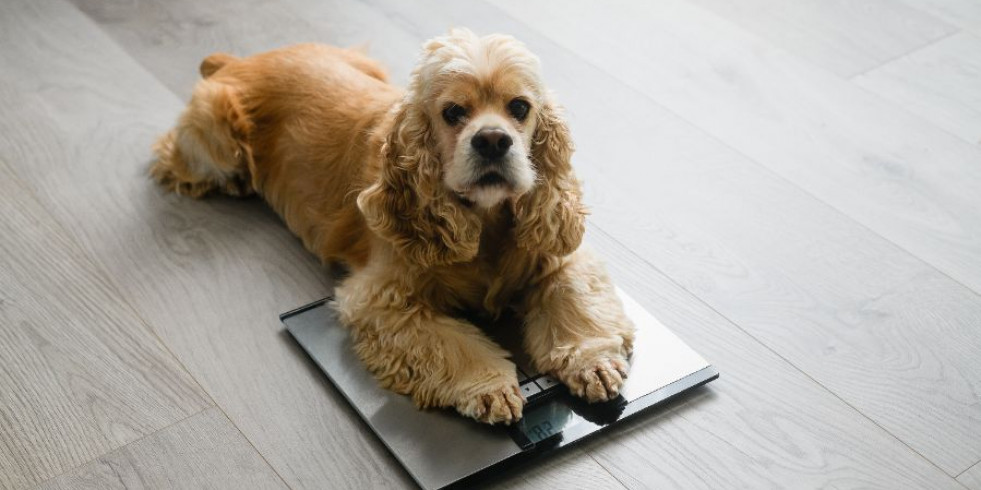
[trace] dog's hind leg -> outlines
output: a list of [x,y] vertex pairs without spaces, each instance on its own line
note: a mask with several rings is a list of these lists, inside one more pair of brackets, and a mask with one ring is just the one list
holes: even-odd
[[254,192],[251,180],[251,149],[248,143],[252,125],[233,87],[216,81],[206,79],[198,82],[188,106],[182,114],[176,127],[158,140],[154,147],[157,158],[150,168],[150,175],[169,191],[194,197],[200,197],[213,191],[217,191],[236,196],[250,195]]

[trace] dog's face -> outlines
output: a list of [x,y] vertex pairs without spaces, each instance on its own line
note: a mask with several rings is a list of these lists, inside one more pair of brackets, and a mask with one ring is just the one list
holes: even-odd
[[383,159],[377,180],[358,195],[358,206],[371,230],[389,241],[407,262],[426,267],[472,260],[478,253],[485,214],[476,211],[506,203],[513,217],[511,234],[518,249],[545,255],[566,255],[577,249],[583,236],[586,211],[581,202],[581,188],[571,165],[572,139],[559,109],[542,85],[538,60],[523,44],[506,35],[478,37],[466,29],[455,29],[426,43],[404,99],[392,108],[380,155]]
[[420,73],[423,102],[434,134],[442,168],[443,183],[453,193],[484,208],[490,208],[507,199],[519,196],[529,191],[535,184],[536,172],[530,156],[537,112],[543,99],[537,58],[520,43],[509,37],[498,35],[478,37],[468,31],[455,31],[437,47],[429,52]]

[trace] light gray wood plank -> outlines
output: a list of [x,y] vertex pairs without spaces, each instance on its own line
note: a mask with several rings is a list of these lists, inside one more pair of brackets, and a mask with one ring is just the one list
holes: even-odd
[[326,273],[270,211],[259,202],[218,199],[201,202],[164,194],[144,175],[151,142],[172,125],[183,104],[74,7],[61,1],[1,3],[0,16],[5,24],[0,33],[0,85],[0,113],[0,153],[55,216],[108,273],[113,282],[287,483],[297,488],[348,487],[405,487],[410,479],[281,327],[277,314],[326,295],[330,287]]
[[872,92],[892,101],[900,107],[916,114],[970,143],[981,143],[981,36],[968,32],[960,32],[950,37],[854,78],[854,82]]
[[509,471],[504,474],[497,474],[478,484],[484,488],[520,489],[531,489],[554,488],[558,489],[577,488],[604,490],[609,489],[621,490],[627,488],[578,447],[573,447],[533,462],[526,466],[517,468],[516,471]]
[[929,13],[953,25],[963,28],[969,28],[977,31],[981,30],[981,3],[974,0],[901,0],[905,3],[913,7]]
[[209,405],[206,397],[105,279],[103,275],[45,211],[0,158],[0,469],[0,488],[24,488],[69,469],[181,419]]
[[[501,2],[516,16],[549,15],[534,25],[552,38],[705,131],[772,170],[977,291],[981,291],[981,215],[975,211],[981,207],[981,148],[964,142],[863,89],[800,62],[693,6],[674,0],[664,2],[617,4],[621,7],[601,10],[589,3],[564,4],[537,2],[525,9],[512,1]],[[639,36],[648,36],[644,49],[623,49]]]
[[873,68],[954,32],[956,28],[925,12],[891,0],[869,0],[858,2],[847,0],[798,0],[790,2],[779,0],[689,0],[754,33],[774,45],[841,76],[850,77]]
[[[598,222],[604,228],[874,420],[951,474],[957,474],[981,456],[980,366],[975,362],[978,296],[792,188],[706,138],[681,145],[683,121],[659,116],[660,108],[638,101],[645,93],[822,198],[903,245],[919,243],[915,252],[977,269],[979,262],[961,261],[981,250],[944,242],[943,250],[926,250],[923,226],[910,227],[904,211],[875,200],[919,193],[915,206],[942,202],[959,226],[976,226],[979,195],[966,188],[981,182],[978,150],[887,105],[867,93],[775,52],[682,3],[660,2],[656,10],[606,9],[602,13],[585,4],[563,9],[535,4],[531,12],[505,1],[511,12],[532,16],[549,11],[564,12],[536,25],[568,48],[637,88],[639,93],[620,96],[623,91],[590,84],[580,92],[603,94],[579,122],[597,143],[593,151],[579,135],[580,160],[594,158],[599,170],[583,174],[593,189],[610,189],[611,210]],[[663,34],[647,49],[633,53],[615,49],[642,32]],[[885,146],[926,143],[912,129],[930,133],[934,145],[890,149],[886,162],[873,163]],[[847,141],[838,125],[818,126],[824,117],[866,138]],[[887,134],[867,134],[885,127],[907,138],[902,142],[886,139]],[[618,112],[631,118],[618,126],[608,123]],[[612,161],[627,166],[622,173],[609,172]],[[867,124],[868,128],[844,120],[846,114]],[[726,59],[710,48],[725,45]],[[664,212],[629,213],[637,207]],[[870,208],[881,222],[868,220]],[[977,240],[968,231],[961,241]],[[869,160],[852,168],[855,159]]]
[[157,488],[178,489],[272,489],[287,488],[284,484],[243,436],[217,408],[211,408],[95,460],[83,466],[45,482],[39,489],[153,489]]
[[971,490],[981,490],[981,461],[957,477],[957,480],[966,487]]
[[629,422],[588,444],[585,449],[629,488],[957,488],[955,481],[891,436],[707,306],[697,301],[645,261],[594,225],[589,238],[591,245],[603,252],[615,281],[720,370],[721,378],[667,412]]
[[[304,0],[287,0],[272,3],[259,0],[247,0],[236,2],[133,2],[126,0],[72,0],[77,7],[94,20],[140,63],[183,99],[188,99],[195,82],[199,79],[198,65],[205,56],[218,51],[247,55],[298,42],[323,42],[341,46],[364,46],[369,48],[373,56],[396,61],[388,66],[398,75],[394,80],[404,83],[415,60],[416,39],[407,37],[403,30],[358,2],[330,0],[315,2]],[[412,56],[403,56],[406,51],[414,52]]]

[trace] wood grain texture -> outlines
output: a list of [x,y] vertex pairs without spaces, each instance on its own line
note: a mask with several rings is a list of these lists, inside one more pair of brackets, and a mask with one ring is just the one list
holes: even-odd
[[[981,148],[964,142],[883,99],[771,47],[703,10],[675,0],[652,3],[618,3],[601,8],[588,2],[564,4],[540,2],[528,5],[507,1],[501,2],[516,18],[541,16],[535,27],[569,49],[730,146],[977,291],[981,291],[981,215],[975,211],[981,207]],[[647,36],[643,49],[624,49],[639,36]]]
[[[752,52],[731,54],[752,41],[740,37],[724,44],[730,52],[724,60],[706,46],[725,32],[727,27],[682,4],[656,11],[641,10],[603,15],[586,4],[538,25],[551,36],[638,89],[636,94],[590,85],[587,90],[603,94],[603,100],[586,108],[587,118],[577,120],[587,136],[600,142],[590,154],[582,135],[578,137],[580,161],[594,159],[600,171],[583,165],[583,176],[592,189],[608,189],[609,210],[593,206],[602,227],[823,384],[954,476],[981,457],[981,406],[978,402],[981,368],[970,352],[979,348],[976,332],[981,306],[977,295],[794,188],[706,138],[695,139],[678,118],[657,116],[661,109],[638,100],[646,95],[685,110],[730,144],[758,150],[768,165],[809,191],[819,190],[815,179],[838,183],[832,195],[813,192],[864,223],[859,199],[898,220],[907,218],[875,201],[883,191],[860,191],[837,170],[855,173],[871,186],[919,192],[923,198],[964,206],[964,215],[951,216],[962,224],[976,222],[980,216],[966,207],[981,197],[969,194],[963,184],[981,175],[968,145],[904,115],[909,127],[895,129],[932,131],[936,141],[929,149],[950,156],[952,147],[964,158],[931,162],[963,170],[949,175],[927,167],[910,150],[897,156],[916,168],[885,181],[878,164],[855,171],[829,159],[820,164],[786,141],[799,138],[817,152],[813,142],[838,129],[807,127],[813,121],[800,115],[823,110],[821,106],[801,105],[808,94],[789,84],[779,89],[800,95],[794,110],[762,90],[742,96],[755,99],[738,125],[734,108],[743,105],[734,94],[752,78],[767,81],[764,66],[739,67],[756,59]],[[674,37],[653,42],[652,46],[674,45],[675,51],[648,49],[616,58],[612,43],[627,43],[621,33],[642,31]],[[830,78],[820,95],[842,113],[851,109],[835,95],[846,95],[884,112],[888,110],[863,91],[861,100],[846,83]],[[926,230],[874,227],[881,231],[894,231],[906,246]],[[809,68],[771,52],[773,67],[804,72]],[[616,127],[608,122],[627,109],[645,116]],[[942,191],[933,193],[907,182],[925,175]],[[762,127],[763,116],[786,116],[788,127]],[[849,156],[825,140],[820,155],[863,157],[859,152]],[[758,124],[755,144],[746,144],[733,138]],[[726,126],[709,120],[710,113],[733,118]],[[573,33],[567,26],[588,24],[594,31]],[[608,172],[609,163],[614,162],[630,166],[621,172]],[[894,142],[868,140],[869,151]],[[522,7],[505,2],[509,10],[535,16]],[[927,260],[951,258],[931,249]],[[975,254],[977,250],[957,247],[954,253]],[[628,210],[639,208],[658,211],[641,214]],[[683,49],[692,50],[687,58],[676,53]],[[668,96],[666,85],[679,84]],[[641,139],[646,152],[634,149]],[[782,152],[786,160],[768,158]],[[670,30],[679,25],[701,27]],[[967,231],[964,241],[977,240]],[[705,64],[696,75],[694,64]],[[605,107],[624,108],[603,113]]]
[[891,0],[873,0],[858,2],[846,0],[798,0],[790,2],[779,0],[688,0],[758,35],[773,45],[790,52],[818,66],[845,77],[850,77],[873,68],[954,32],[956,28],[925,12]]
[[974,0],[902,0],[902,2],[920,10],[927,12],[951,24],[962,28],[973,29],[977,32],[981,32],[981,3]]
[[322,42],[343,46],[362,46],[370,49],[371,55],[399,62],[388,67],[402,76],[395,81],[405,82],[407,73],[415,61],[415,56],[403,57],[405,50],[414,52],[418,40],[406,36],[403,29],[356,1],[332,0],[313,2],[309,0],[288,0],[272,3],[259,0],[247,0],[236,2],[134,2],[126,0],[72,0],[77,7],[93,19],[139,62],[184,100],[188,99],[195,82],[199,79],[198,65],[205,56],[218,51],[242,55],[253,54],[296,42]]
[[45,211],[0,158],[0,488],[25,488],[193,414],[208,405],[206,397],[105,279],[103,275]]
[[[570,486],[579,481],[616,486],[592,457],[629,487],[760,488],[829,487],[947,488],[957,483],[767,347],[674,283],[720,303],[729,286],[751,328],[758,322],[777,338],[793,336],[798,319],[775,326],[797,311],[806,312],[805,332],[814,332],[842,307],[860,335],[863,316],[849,316],[877,287],[908,276],[908,258],[869,287],[859,273],[880,273],[847,254],[844,259],[822,257],[827,240],[809,248],[810,231],[825,224],[845,235],[841,218],[825,210],[811,227],[795,227],[815,205],[788,186],[761,178],[742,158],[648,102],[644,98],[495,9],[477,4],[316,2],[295,0],[270,9],[258,3],[220,5],[120,3],[110,8],[78,1],[143,66],[179,93],[188,92],[200,56],[215,49],[243,53],[301,39],[354,44],[374,38],[372,52],[392,66],[395,80],[404,80],[420,42],[454,24],[467,24],[482,32],[510,32],[529,42],[545,63],[547,78],[568,106],[581,152],[577,163],[587,180],[589,202],[596,208],[588,241],[608,259],[618,282],[723,371],[723,379],[673,407],[614,430],[566,457],[501,482],[518,487],[545,485]],[[276,219],[258,203],[221,200],[194,202],[159,195],[132,163],[147,159],[146,147],[174,118],[181,105],[85,19],[54,2],[1,16],[17,24],[0,53],[8,96],[0,98],[6,116],[0,119],[0,156],[13,155],[25,162],[16,170],[105,268],[184,363],[291,487],[405,486],[409,482],[320,373],[280,331],[274,313],[324,294],[331,284]],[[732,218],[750,216],[746,232],[781,234],[780,224],[792,229],[780,246],[801,247],[813,265],[775,246],[747,253],[753,241],[741,238],[729,245],[733,224],[717,233],[710,228],[725,214],[700,215],[721,188]],[[624,175],[674,177],[659,167],[674,165],[690,197],[654,209],[628,200],[651,191],[619,186]],[[667,251],[636,256],[616,241],[631,238],[622,222],[632,218],[645,237],[658,237]],[[805,278],[835,277],[844,268],[853,267],[860,283],[835,296],[841,278],[802,289],[794,260],[802,261]],[[783,202],[761,200],[754,194],[775,190],[794,199],[790,211],[755,217],[762,203],[779,208]],[[653,141],[668,153],[637,153],[638,145],[663,127],[680,128]],[[795,354],[826,345],[806,335],[789,349]],[[732,160],[737,168],[714,179],[709,171]],[[950,281],[926,288],[938,297],[949,291]],[[634,122],[658,115],[637,133]],[[677,203],[705,200],[690,211]],[[813,269],[827,265],[838,267],[820,276]],[[777,263],[768,266],[766,255],[776,249]],[[864,247],[868,233],[848,241]],[[939,313],[944,322],[964,312]],[[826,362],[857,360],[840,354]],[[637,172],[644,164],[658,169],[653,173]],[[601,232],[610,223],[617,240]],[[937,308],[933,302],[924,305],[924,316]],[[956,321],[947,330],[964,334]],[[654,258],[667,276],[650,266]],[[903,311],[887,304],[886,312]]]
[[291,486],[298,488],[358,488],[403,487],[410,484],[408,477],[280,325],[278,313],[325,296],[330,288],[326,273],[270,211],[258,201],[212,200],[200,202],[164,194],[144,176],[151,143],[173,123],[183,104],[72,5],[59,1],[2,3],[0,11],[5,26],[0,32],[0,82],[5,90],[0,91],[0,153],[55,216],[108,273],[114,283],[246,436]]
[[981,36],[968,32],[960,32],[937,43],[918,50],[857,77],[852,80],[864,88],[893,102],[904,109],[916,114],[968,142],[976,144],[981,142]]
[[578,447],[574,446],[545,458],[531,462],[527,465],[519,467],[502,475],[496,475],[475,485],[478,488],[520,490],[529,490],[546,488],[563,489],[572,488],[621,490],[627,488]]
[[971,490],[981,490],[981,461],[957,477],[957,480],[964,486]]
[[616,282],[720,370],[721,378],[666,412],[633,421],[587,444],[585,449],[629,488],[957,488],[952,479],[778,356],[707,306],[700,303],[648,263],[594,226],[588,240],[595,249],[603,251]]
[[[950,441],[936,443],[932,432],[947,423],[945,430],[964,444],[949,454],[967,461],[974,456],[959,453],[973,447],[981,419],[976,402],[981,374],[973,353],[981,349],[976,327],[981,321],[981,302],[977,295],[780,179],[640,99],[639,95],[594,82],[586,72],[569,73],[569,79],[592,81],[586,90],[600,88],[605,95],[598,100],[567,87],[564,92],[580,102],[571,122],[588,136],[578,138],[580,171],[592,199],[594,222],[784,357],[907,442],[916,441],[915,449],[932,447],[933,455],[944,455]],[[645,114],[645,120],[618,127],[607,122],[628,107]],[[641,138],[646,143],[643,156],[631,147]],[[621,170],[609,171],[616,161]]]
[[46,482],[38,488],[47,490],[106,489],[245,489],[278,489],[286,487],[243,436],[217,408],[210,408],[200,413]]

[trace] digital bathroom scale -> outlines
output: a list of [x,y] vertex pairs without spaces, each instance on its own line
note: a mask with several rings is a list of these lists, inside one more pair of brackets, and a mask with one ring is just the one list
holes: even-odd
[[[291,334],[421,487],[428,490],[467,482],[526,459],[531,459],[573,443],[718,377],[718,371],[619,288],[626,314],[635,322],[637,332],[629,375],[617,399],[604,403],[590,404],[571,395],[566,388],[549,377],[534,372],[520,348],[518,328],[487,329],[489,334],[513,355],[523,393],[529,401],[519,422],[510,426],[489,426],[461,416],[450,410],[418,410],[409,397],[382,389],[351,349],[347,331],[342,327],[325,299],[281,315],[281,319]],[[495,335],[508,331],[513,335]]]

